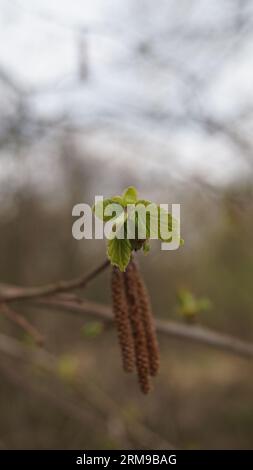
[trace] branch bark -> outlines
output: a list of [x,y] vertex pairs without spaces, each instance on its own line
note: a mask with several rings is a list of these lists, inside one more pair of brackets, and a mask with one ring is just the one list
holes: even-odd
[[[110,265],[109,261],[105,260],[101,265],[87,274],[68,281],[59,281],[59,282],[36,287],[20,287],[3,284],[0,285],[0,303],[7,302],[25,300],[32,301],[33,304],[41,307],[43,306],[48,308],[62,310],[80,315],[89,314],[95,315],[105,321],[109,322],[113,321],[113,316],[110,307],[105,306],[94,302],[83,301],[74,294],[70,293],[73,289],[83,288]],[[210,329],[199,326],[190,326],[171,321],[156,320],[156,326],[158,333],[178,339],[190,341],[228,352],[228,353],[247,358],[253,358],[253,344],[236,338],[229,335],[216,332]]]
[[86,285],[107,268],[110,264],[109,260],[105,260],[101,265],[87,274],[71,280],[67,281],[58,281],[58,282],[41,286],[31,287],[23,287],[13,286],[5,284],[0,284],[0,301],[5,302],[21,300],[27,300],[32,298],[46,296],[63,292],[66,292],[74,289],[86,287]]
[[[181,340],[185,340],[204,345],[220,350],[245,358],[253,358],[253,343],[238,339],[232,336],[214,331],[212,329],[196,325],[191,325],[181,324],[173,321],[157,320],[156,321],[156,328],[158,333]],[[93,302],[87,301],[83,301],[80,299],[65,299],[54,297],[56,298],[40,299],[36,302],[37,306],[50,308],[68,312],[83,316],[83,315],[88,314],[95,316],[106,322],[113,322],[113,317],[112,312],[110,307]]]
[[41,346],[44,342],[44,338],[43,337],[40,333],[24,316],[10,308],[9,305],[5,304],[1,304],[0,307],[0,312],[4,315],[14,323],[18,325],[21,328],[33,338],[37,345]]

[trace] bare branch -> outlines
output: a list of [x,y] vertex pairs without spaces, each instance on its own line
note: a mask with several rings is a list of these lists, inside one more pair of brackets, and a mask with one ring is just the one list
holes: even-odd
[[109,266],[110,262],[106,259],[100,266],[90,272],[90,273],[68,281],[59,281],[55,283],[45,285],[36,287],[21,287],[2,284],[0,286],[0,301],[5,302],[17,300],[27,300],[31,298],[46,296],[54,294],[68,291],[79,288],[84,287],[99,274],[103,271]]
[[[99,274],[109,266],[110,262],[106,259],[101,265],[88,274],[69,281],[60,281],[55,283],[37,287],[31,287],[25,288],[2,284],[0,286],[0,300],[5,302],[36,299],[33,303],[38,306],[42,306],[53,309],[58,309],[79,314],[93,314],[106,321],[113,321],[112,311],[109,307],[92,302],[84,301],[73,294],[65,294],[74,289],[84,287]],[[170,321],[156,320],[156,327],[158,332],[178,339],[182,339],[195,342],[228,352],[242,357],[253,358],[253,344],[247,342],[233,337],[229,335],[219,333],[200,326],[189,326],[175,322]],[[48,296],[46,299],[41,298]]]
[[24,317],[19,313],[18,313],[11,309],[8,305],[4,304],[0,304],[0,313],[4,314],[6,317],[19,326],[26,332],[33,337],[33,338],[36,343],[37,344],[41,346],[44,342],[44,338],[43,337],[37,329]]
[[40,347],[33,348],[29,347],[25,347],[21,342],[4,334],[0,333],[0,351],[5,354],[14,359],[21,360],[25,362],[35,364],[45,368],[49,371],[54,372],[57,366],[57,362],[55,357],[50,353]]
[[[208,328],[196,325],[190,325],[182,324],[172,321],[156,320],[156,326],[158,333],[181,340],[185,340],[204,345],[236,355],[247,358],[253,358],[253,344],[236,338],[232,336],[214,331]],[[94,302],[86,301],[82,301],[79,299],[66,299],[55,297],[56,298],[40,299],[36,302],[36,305],[42,306],[53,309],[58,309],[81,315],[88,314],[94,315],[100,318],[104,321],[109,322],[113,321],[113,317],[111,308]]]

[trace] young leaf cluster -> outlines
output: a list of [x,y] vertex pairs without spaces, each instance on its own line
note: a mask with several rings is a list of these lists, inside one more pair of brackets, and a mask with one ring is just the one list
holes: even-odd
[[[107,255],[112,264],[118,267],[121,271],[125,271],[131,259],[132,252],[142,250],[146,255],[150,250],[149,240],[155,237],[151,227],[158,226],[158,238],[162,241],[170,242],[171,238],[165,240],[162,236],[163,228],[171,232],[172,229],[172,215],[151,201],[142,199],[138,199],[138,195],[137,190],[133,187],[129,187],[120,195],[114,196],[110,198],[104,199],[96,204],[93,208],[96,217],[105,222],[113,221],[117,227],[123,228],[124,238],[117,238],[117,232],[113,238],[107,240]],[[126,209],[128,205],[136,206],[143,205],[143,206],[156,209],[153,216],[152,210],[145,215],[145,221],[139,214],[135,213],[135,233],[137,234],[137,226],[142,227],[146,235],[146,239],[139,239],[137,235],[134,239],[128,239],[126,228],[128,214]],[[152,217],[156,217],[155,221],[157,225],[153,223]],[[173,224],[175,224],[176,220],[173,220]],[[180,240],[182,245],[183,240]]]

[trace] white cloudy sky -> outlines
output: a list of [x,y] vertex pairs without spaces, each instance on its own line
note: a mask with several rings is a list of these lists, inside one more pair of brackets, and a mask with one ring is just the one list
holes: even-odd
[[[233,19],[239,0],[183,0],[179,3],[175,0],[154,2],[147,0],[87,0],[0,0],[0,66],[7,72],[24,88],[33,92],[29,98],[30,104],[40,116],[56,116],[63,113],[67,114],[76,126],[95,125],[97,130],[93,144],[108,152],[118,153],[121,148],[123,157],[129,154],[135,166],[144,159],[150,168],[161,164],[169,172],[175,163],[175,172],[186,171],[203,175],[212,179],[229,178],[238,172],[237,160],[233,158],[233,151],[226,139],[204,132],[195,124],[184,123],[185,116],[193,111],[195,116],[200,111],[227,122],[253,100],[253,35],[248,31],[253,21],[240,31],[233,32]],[[86,82],[82,83],[78,80],[78,44],[81,30],[86,38],[89,76]],[[204,33],[202,41],[194,39],[194,34],[202,29]],[[145,56],[145,49],[151,40],[152,50]],[[252,3],[246,14],[253,19]],[[230,33],[226,36],[223,31],[223,25],[229,28]],[[244,34],[247,40],[241,40]]]

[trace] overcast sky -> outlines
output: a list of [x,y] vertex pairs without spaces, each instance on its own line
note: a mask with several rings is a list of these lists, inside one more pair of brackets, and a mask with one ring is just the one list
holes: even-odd
[[[196,115],[200,112],[228,122],[251,102],[253,97],[253,35],[248,31],[249,25],[233,32],[233,23],[238,1],[196,0],[179,2],[162,0],[158,2],[126,0],[121,1],[105,0],[0,0],[0,66],[27,90],[33,90],[29,103],[40,116],[56,116],[62,113],[68,114],[75,125],[95,125],[97,129],[94,145],[101,149],[117,154],[121,148],[123,159],[126,155],[139,157],[133,163],[146,161],[149,168],[162,164],[167,172],[175,165],[175,172],[186,171],[216,180],[233,177],[238,171],[237,159],[232,157],[234,151],[223,137],[206,133],[199,126],[188,121],[188,113]],[[85,41],[88,71],[87,80],[79,81],[79,65],[80,37]],[[245,15],[253,17],[252,3]],[[224,27],[229,29],[227,36]]]

